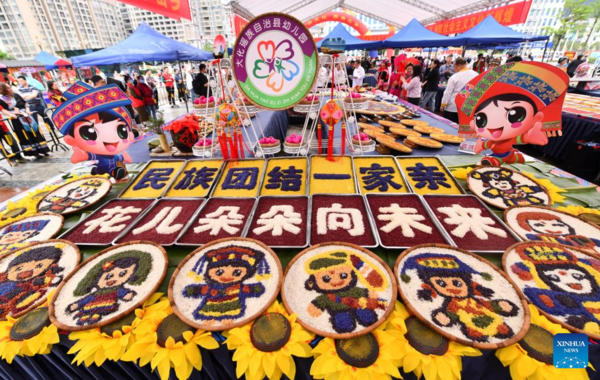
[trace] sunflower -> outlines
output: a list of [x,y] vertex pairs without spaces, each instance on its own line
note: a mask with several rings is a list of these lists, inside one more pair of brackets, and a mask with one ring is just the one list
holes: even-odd
[[157,369],[161,380],[165,380],[169,378],[171,368],[175,368],[176,377],[181,380],[189,378],[194,368],[200,371],[202,367],[202,359],[199,346],[206,349],[215,349],[219,347],[218,342],[212,337],[211,333],[201,330],[196,330],[182,322],[173,312],[169,304],[169,299],[164,299],[147,308],[144,317],[133,329],[135,340],[120,359],[124,361],[138,362],[141,367],[150,363],[152,370]]
[[400,340],[395,348],[402,359],[399,363],[405,372],[414,372],[419,379],[423,374],[426,380],[434,380],[439,379],[447,380],[461,379],[462,361],[462,356],[479,356],[483,354],[477,349],[469,347],[448,340],[429,328],[415,317],[410,315],[403,304],[397,301],[395,307],[385,326],[386,332]]
[[50,323],[48,311],[48,303],[54,292],[52,292],[48,297],[45,303],[17,319],[7,316],[7,320],[0,322],[0,357],[11,364],[15,356],[33,356],[38,354],[43,355],[50,353],[52,346],[60,341],[57,327]]
[[524,338],[517,343],[507,347],[496,350],[495,354],[505,367],[509,366],[510,374],[512,379],[517,380],[533,379],[538,380],[568,379],[571,380],[588,380],[589,377],[585,369],[572,369],[574,368],[563,369],[554,367],[553,362],[553,336],[559,333],[570,333],[561,326],[550,321],[538,312],[537,308],[533,305],[529,305],[531,316],[531,323],[530,328]]
[[402,357],[397,347],[399,343],[398,339],[386,331],[381,325],[375,330],[368,334],[348,339],[337,340],[330,338],[324,338],[313,350],[315,358],[310,370],[310,374],[313,378],[329,380],[342,379],[357,379],[388,380],[392,377],[402,378],[398,368],[401,362]]
[[[127,316],[115,322],[101,328],[94,328],[87,330],[73,332],[69,335],[69,339],[77,341],[68,352],[68,354],[77,354],[73,360],[79,366],[82,362],[88,367],[94,363],[98,366],[102,365],[106,359],[116,361],[120,359],[128,348],[132,345],[135,340],[132,331],[144,318],[148,318],[150,306],[154,304],[162,297],[163,293],[155,293],[138,309]],[[162,302],[161,306],[166,305]]]
[[295,379],[296,367],[292,356],[305,357],[312,357],[312,350],[308,343],[314,338],[314,334],[308,332],[298,323],[296,313],[290,316],[280,303],[275,301],[263,315],[253,322],[226,332],[227,338],[226,343],[229,350],[236,350],[232,360],[237,361],[236,372],[238,378],[244,375],[247,380],[260,380],[266,377],[272,380],[279,380],[284,373],[290,379]]
[[548,192],[553,203],[561,203],[565,201],[566,197],[560,194],[561,193],[567,192],[567,190],[561,188],[553,184],[549,179],[539,178],[535,177],[532,173],[524,172],[519,172],[522,174],[538,182],[538,183],[546,188]]
[[469,172],[473,170],[475,168],[471,167],[468,167],[464,168],[458,168],[451,171],[452,175],[457,179],[466,180]]
[[600,210],[596,209],[588,208],[581,206],[571,205],[567,205],[569,206],[560,206],[556,208],[559,211],[566,212],[576,216],[578,216],[582,214],[591,214],[600,215]]

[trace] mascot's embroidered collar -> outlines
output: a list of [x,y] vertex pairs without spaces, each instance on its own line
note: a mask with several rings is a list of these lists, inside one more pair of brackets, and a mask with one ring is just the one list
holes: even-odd
[[120,118],[124,119],[127,124],[131,126],[131,117],[128,111],[123,107],[131,104],[131,101],[125,93],[115,84],[94,88],[80,81],[70,87],[63,94],[67,101],[62,104],[57,108],[52,117],[54,123],[63,135],[67,135],[78,121],[85,117],[102,111],[114,114]]

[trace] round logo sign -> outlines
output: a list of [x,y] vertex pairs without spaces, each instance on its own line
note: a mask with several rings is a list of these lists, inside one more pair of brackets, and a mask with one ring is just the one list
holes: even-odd
[[311,89],[316,78],[318,63],[318,55],[316,46],[308,29],[298,20],[288,15],[277,13],[268,13],[255,18],[249,22],[239,36],[235,44],[232,58],[235,77],[241,90],[248,99],[259,106],[270,109],[280,109],[289,108],[304,98]]

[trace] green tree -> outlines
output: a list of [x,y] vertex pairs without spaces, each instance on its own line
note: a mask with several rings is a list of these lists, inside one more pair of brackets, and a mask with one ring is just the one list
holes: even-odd
[[15,58],[6,52],[2,50],[0,50],[0,59],[3,60],[12,60]]
[[587,4],[588,12],[588,18],[593,20],[591,27],[583,44],[584,47],[586,47],[588,43],[591,36],[594,32],[597,24],[600,19],[600,0],[595,0]]
[[545,33],[553,35],[553,49],[552,56],[553,56],[560,44],[565,38],[567,35],[581,31],[585,31],[587,24],[583,22],[588,19],[589,10],[586,4],[587,0],[566,0],[564,6],[562,13],[559,19],[559,26],[555,28],[549,27],[544,28]]

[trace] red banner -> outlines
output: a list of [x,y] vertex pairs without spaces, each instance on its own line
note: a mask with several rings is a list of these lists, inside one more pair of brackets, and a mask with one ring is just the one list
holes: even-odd
[[483,20],[486,16],[491,15],[501,24],[506,26],[511,25],[524,23],[526,21],[532,2],[531,0],[522,2],[511,4],[488,10],[464,16],[445,20],[426,26],[429,29],[437,33],[445,35],[462,33],[472,28]]
[[183,19],[192,20],[189,3],[189,0],[119,0],[117,1],[131,5],[174,19],[179,20]]
[[245,19],[237,15],[234,15],[233,21],[234,25],[235,36],[238,37],[240,33],[248,23],[248,20]]

